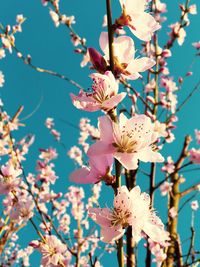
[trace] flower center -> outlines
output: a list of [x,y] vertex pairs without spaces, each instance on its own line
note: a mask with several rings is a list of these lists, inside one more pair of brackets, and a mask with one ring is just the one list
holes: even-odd
[[[102,103],[106,100],[110,98],[109,97],[106,93],[106,89],[104,83],[106,81],[99,79],[95,78],[97,79],[93,79],[93,84],[92,86],[93,92],[91,92],[90,96],[92,96],[97,102]],[[110,85],[106,85],[109,87],[110,87]]]
[[129,224],[128,219],[130,218],[131,214],[131,212],[127,210],[125,211],[121,210],[123,209],[118,208],[114,208],[113,210],[111,223],[112,225],[113,226],[122,225],[123,228],[127,227]]

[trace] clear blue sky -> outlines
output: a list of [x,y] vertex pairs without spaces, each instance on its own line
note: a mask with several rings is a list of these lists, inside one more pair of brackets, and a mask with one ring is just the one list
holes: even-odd
[[[52,139],[44,125],[45,117],[51,117],[55,118],[56,127],[61,133],[63,142],[68,149],[73,145],[77,143],[78,131],[63,122],[65,120],[77,125],[81,116],[95,119],[98,114],[89,114],[75,109],[71,103],[69,96],[69,92],[77,92],[77,89],[68,83],[55,77],[50,76],[36,72],[21,62],[14,53],[0,61],[0,70],[4,72],[6,83],[0,93],[5,105],[6,110],[12,115],[18,109],[19,105],[24,105],[24,111],[21,117],[24,117],[33,111],[38,104],[41,98],[43,99],[39,109],[35,114],[26,121],[26,128],[21,129],[20,137],[29,132],[36,134],[36,141],[32,148],[25,164],[26,172],[34,171],[35,165],[35,161],[38,155],[38,148],[45,148],[52,144]],[[69,38],[68,29],[62,26],[56,29],[49,15],[48,8],[43,7],[40,1],[14,0],[1,0],[0,22],[4,24],[14,24],[16,15],[23,14],[27,19],[23,26],[23,32],[16,35],[16,46],[25,54],[31,54],[33,63],[38,66],[56,71],[65,75],[77,81],[86,88],[90,87],[90,80],[88,76],[90,72],[87,67],[83,69],[79,68],[81,57],[73,53],[73,47]],[[98,40],[101,29],[103,15],[105,14],[105,1],[101,1],[87,0],[88,1],[77,0],[71,1],[63,0],[61,4],[61,11],[67,15],[75,15],[77,24],[76,23],[75,28],[82,37],[86,37],[88,46],[99,49]],[[195,50],[190,43],[200,40],[200,33],[199,29],[200,21],[200,15],[196,16],[190,16],[191,20],[191,24],[188,29],[186,41],[183,47],[176,46],[173,50],[174,57],[168,61],[172,76],[176,79],[187,71],[189,66],[192,61]],[[176,154],[181,148],[184,136],[188,133],[193,134],[193,130],[200,127],[199,110],[200,94],[199,90],[195,95],[180,113],[180,121],[177,123],[178,127],[175,132],[177,140],[164,151],[166,157],[171,153]],[[65,189],[69,185],[68,178],[69,173],[74,169],[73,162],[67,158],[66,153],[62,148],[57,148],[60,154],[59,158],[56,162],[56,168],[60,179],[57,186],[57,190]],[[183,99],[194,86],[200,78],[200,58],[194,65],[192,71],[196,73],[195,76],[190,77],[179,94],[179,99]],[[177,21],[177,17],[180,13],[178,6],[183,1],[174,1],[168,0],[168,22],[171,23]],[[165,32],[160,34],[161,44],[167,40],[166,32],[170,30],[165,26]],[[189,223],[190,210],[188,208],[182,219]],[[113,2],[114,14],[119,10],[119,2],[116,0]],[[187,177],[197,181],[199,173],[193,173]],[[196,3],[200,12],[200,4],[197,0],[190,3]],[[37,266],[34,260],[31,266]],[[160,212],[164,204],[160,204]],[[26,236],[23,243],[26,244]],[[30,227],[28,231],[32,231]]]

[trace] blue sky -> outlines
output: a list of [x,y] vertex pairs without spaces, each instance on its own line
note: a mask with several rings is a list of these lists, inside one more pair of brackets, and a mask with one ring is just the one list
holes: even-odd
[[[59,79],[42,73],[38,73],[21,62],[14,53],[9,55],[4,59],[0,61],[0,70],[4,72],[6,83],[0,93],[5,105],[5,108],[9,114],[13,115],[20,105],[24,105],[24,111],[21,117],[25,117],[33,111],[41,100],[40,108],[30,118],[25,121],[26,127],[21,129],[20,136],[30,132],[36,135],[36,141],[32,148],[25,164],[25,168],[27,172],[34,170],[39,148],[47,148],[50,144],[54,145],[52,138],[44,126],[44,122],[47,117],[52,117],[55,119],[56,127],[61,133],[63,142],[68,149],[77,142],[79,132],[62,121],[66,121],[78,125],[80,117],[86,117],[91,118],[96,124],[95,120],[100,113],[90,114],[75,109],[72,104],[69,95],[70,92],[77,92],[77,89],[65,81]],[[31,54],[34,65],[53,70],[65,75],[73,79],[78,82],[86,88],[90,87],[91,84],[88,75],[92,72],[86,68],[80,68],[81,57],[73,52],[74,47],[72,45],[67,28],[63,27],[55,28],[54,24],[49,16],[48,8],[43,7],[39,1],[15,0],[1,1],[0,17],[0,21],[3,25],[15,23],[15,18],[17,14],[23,14],[27,19],[23,26],[23,32],[16,35],[16,46],[25,54]],[[61,11],[67,15],[73,15],[77,18],[75,28],[81,37],[86,37],[88,46],[99,49],[98,39],[100,34],[103,17],[105,13],[105,1],[99,1],[89,0],[85,1],[77,0],[71,1],[63,0],[61,3]],[[191,24],[188,28],[185,44],[181,47],[176,44],[172,51],[174,57],[169,60],[169,66],[171,71],[171,75],[176,79],[187,71],[192,61],[195,51],[191,43],[200,40],[200,34],[199,30],[200,20],[200,15],[195,16],[190,16],[191,20]],[[184,136],[188,133],[193,135],[193,130],[200,127],[199,110],[200,92],[198,91],[179,114],[180,118],[175,131],[176,141],[168,146],[164,151],[165,157],[172,153],[176,155],[181,148]],[[73,162],[66,157],[66,152],[62,147],[58,147],[58,152],[61,154],[56,162],[56,168],[60,179],[57,186],[57,191],[66,188],[70,184],[68,180],[68,175],[74,168]],[[168,1],[168,20],[164,25],[164,31],[159,34],[160,44],[166,43],[168,29],[167,24],[177,21],[177,16],[181,13],[178,7],[179,1]],[[193,66],[192,71],[196,74],[188,78],[179,95],[180,100],[185,98],[200,78],[200,60],[198,59]],[[119,14],[119,2],[116,0],[113,3],[114,14]],[[190,211],[188,207],[182,218],[185,220],[190,217]],[[198,173],[192,173],[191,179],[198,180]],[[200,11],[200,4],[195,1],[191,1],[192,4],[196,3]],[[163,205],[159,203],[158,208],[162,209]],[[141,183],[145,179],[141,177]]]

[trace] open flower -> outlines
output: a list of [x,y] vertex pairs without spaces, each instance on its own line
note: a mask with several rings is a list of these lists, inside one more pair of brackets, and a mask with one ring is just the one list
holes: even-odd
[[130,192],[125,185],[117,189],[118,190],[117,194],[114,199],[114,209],[102,208],[88,208],[89,215],[95,222],[101,226],[101,233],[103,241],[109,243],[119,239],[124,233],[127,226],[132,226],[132,235],[135,242],[138,242],[142,237],[142,232],[149,236],[153,241],[161,244],[168,240],[168,233],[164,229],[164,227],[160,219],[156,216],[154,211],[150,207],[150,199],[149,195],[145,193],[141,193],[139,186],[134,187]]
[[146,162],[163,162],[164,158],[155,150],[155,146],[153,145],[156,141],[158,137],[158,133],[154,131],[154,126],[151,122],[150,118],[145,115],[136,115],[128,120],[125,115],[121,114],[120,115],[118,124],[114,122],[107,116],[103,116],[99,118],[100,141],[98,141],[89,148],[88,153],[89,157],[94,156],[103,155],[107,155],[111,154],[115,158],[128,170],[133,169],[137,169],[138,165],[138,160]]
[[111,175],[110,176],[110,172],[112,165],[113,161],[113,157],[110,155],[102,155],[104,156],[92,157],[90,158],[89,163],[89,168],[85,166],[73,172],[70,176],[70,180],[76,183],[80,183],[84,184],[91,183],[96,183],[102,180],[103,180],[107,183],[112,182],[113,179]]
[[108,111],[114,108],[123,100],[126,95],[125,91],[119,94],[118,93],[118,84],[115,79],[112,73],[113,72],[108,71],[104,74],[95,73],[89,76],[93,79],[92,92],[88,92],[80,91],[78,97],[71,93],[70,95],[72,100],[72,101],[76,108],[81,109],[88,111],[96,111],[101,109],[104,110]]
[[116,25],[119,26],[128,26],[129,28],[135,36],[144,41],[150,41],[152,35],[156,30],[160,29],[160,25],[156,21],[153,16],[145,12],[145,6],[147,1],[145,0],[120,0],[120,2],[122,9],[122,13],[121,17],[117,20],[116,21]]
[[37,249],[41,252],[42,256],[42,260],[41,262],[42,266],[49,267],[56,266],[60,266],[60,262],[64,262],[67,249],[66,245],[61,242],[56,236],[52,235],[46,235],[43,242],[41,241],[33,240],[29,245]]
[[[115,75],[118,76],[121,74],[127,78],[134,80],[139,78],[140,76],[139,72],[143,72],[155,65],[155,61],[154,60],[147,57],[145,57],[134,59],[135,53],[135,49],[133,40],[130,37],[126,36],[121,36],[114,39],[113,45],[114,49],[114,55]],[[107,32],[102,32],[100,36],[100,41],[99,39],[100,46],[105,55],[105,59],[109,60],[109,47],[108,36]]]
[[0,169],[0,194],[6,194],[15,189],[19,184],[21,180],[18,178],[17,178],[22,172],[22,170],[20,169],[15,169],[13,165],[9,162],[5,165],[2,165]]

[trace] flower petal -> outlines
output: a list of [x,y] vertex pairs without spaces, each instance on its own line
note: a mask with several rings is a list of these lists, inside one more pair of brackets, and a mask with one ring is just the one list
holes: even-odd
[[100,132],[100,140],[106,143],[113,143],[114,139],[113,138],[113,130],[112,123],[111,119],[107,116],[103,116],[99,117],[98,121],[98,125]]
[[97,141],[95,144],[91,145],[87,153],[88,156],[90,157],[94,156],[107,155],[114,153],[115,149],[112,145],[113,144],[106,143],[101,141]]
[[101,230],[102,241],[106,242],[107,243],[111,243],[121,238],[124,234],[125,230],[120,227],[120,228],[116,226],[114,227],[102,227]]
[[138,168],[138,160],[136,156],[135,158],[135,153],[126,153],[116,152],[115,151],[114,156],[127,170],[134,170]]
[[122,93],[116,95],[107,100],[102,103],[102,108],[109,110],[113,109],[114,108],[125,98],[126,94],[127,93],[122,92]]
[[144,41],[150,41],[152,36],[153,32],[159,29],[160,29],[160,27],[159,23],[157,23],[154,17],[149,14],[148,13],[139,11],[139,12],[132,10],[134,11],[129,12],[129,14],[131,18],[131,25],[134,27],[129,27],[133,34],[140,39]]

